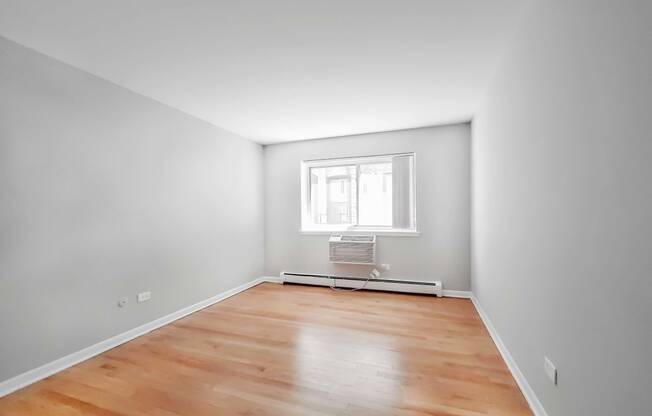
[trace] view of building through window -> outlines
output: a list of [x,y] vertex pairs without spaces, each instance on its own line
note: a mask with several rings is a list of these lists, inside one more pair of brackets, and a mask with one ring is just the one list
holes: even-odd
[[352,224],[357,215],[357,207],[355,195],[357,191],[357,170],[355,165],[345,166],[323,167],[310,169],[311,184],[311,203],[310,201],[312,221],[316,224]]
[[373,226],[392,226],[392,166],[391,162],[341,166],[310,168],[311,186],[311,214],[314,224],[355,224]]

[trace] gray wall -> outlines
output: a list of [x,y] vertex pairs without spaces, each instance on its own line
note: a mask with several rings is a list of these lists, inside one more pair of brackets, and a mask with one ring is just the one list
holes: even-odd
[[[531,6],[488,91],[486,101],[473,122],[473,277],[472,288],[550,416],[649,415],[652,408],[652,207],[652,137],[649,120],[652,107],[652,3],[648,1],[585,1],[537,1]],[[543,369],[544,354],[558,364],[559,384],[556,388],[545,377]]]
[[382,274],[386,277],[410,279],[440,279],[445,289],[470,290],[470,124],[455,125],[271,145],[265,147],[265,271],[267,275],[277,275],[282,271],[341,273],[366,276],[371,267],[334,265],[328,262],[328,235],[300,235],[300,164],[301,160],[416,151],[417,219],[422,236],[416,237],[378,236],[377,263],[391,263],[391,270]]
[[[261,276],[262,272],[263,240],[262,147],[251,142],[18,45],[0,37],[0,335],[0,381]],[[148,303],[136,304],[135,294],[151,289],[153,297]],[[117,299],[127,295],[131,301],[125,309],[116,308]]]

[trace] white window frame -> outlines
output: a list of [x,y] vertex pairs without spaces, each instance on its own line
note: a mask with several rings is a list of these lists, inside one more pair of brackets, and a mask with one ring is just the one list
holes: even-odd
[[[417,208],[416,175],[416,154],[412,152],[364,156],[356,156],[307,160],[302,161],[300,166],[301,184],[301,224],[300,233],[306,235],[353,234],[366,234],[400,236],[419,236],[416,212]],[[412,156],[412,161],[411,202],[411,218],[412,228],[395,228],[391,226],[364,226],[345,224],[314,224],[310,213],[311,191],[310,169],[317,167],[356,165],[370,163],[383,163],[396,156]]]

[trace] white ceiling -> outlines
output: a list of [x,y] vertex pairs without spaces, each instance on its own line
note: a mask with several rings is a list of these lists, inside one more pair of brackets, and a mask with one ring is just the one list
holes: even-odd
[[514,25],[522,2],[518,0],[323,0],[190,1],[174,0],[0,0],[0,35],[226,129],[263,143],[269,143],[416,127],[470,120]]

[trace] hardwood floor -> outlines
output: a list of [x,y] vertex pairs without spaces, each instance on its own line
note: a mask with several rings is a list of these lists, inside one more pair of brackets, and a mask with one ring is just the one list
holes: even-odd
[[392,415],[411,416],[434,415],[531,415],[527,404],[469,300],[376,292],[337,292],[324,288],[264,283],[66,370],[0,400],[0,415],[153,415],[157,416],[202,415]]

